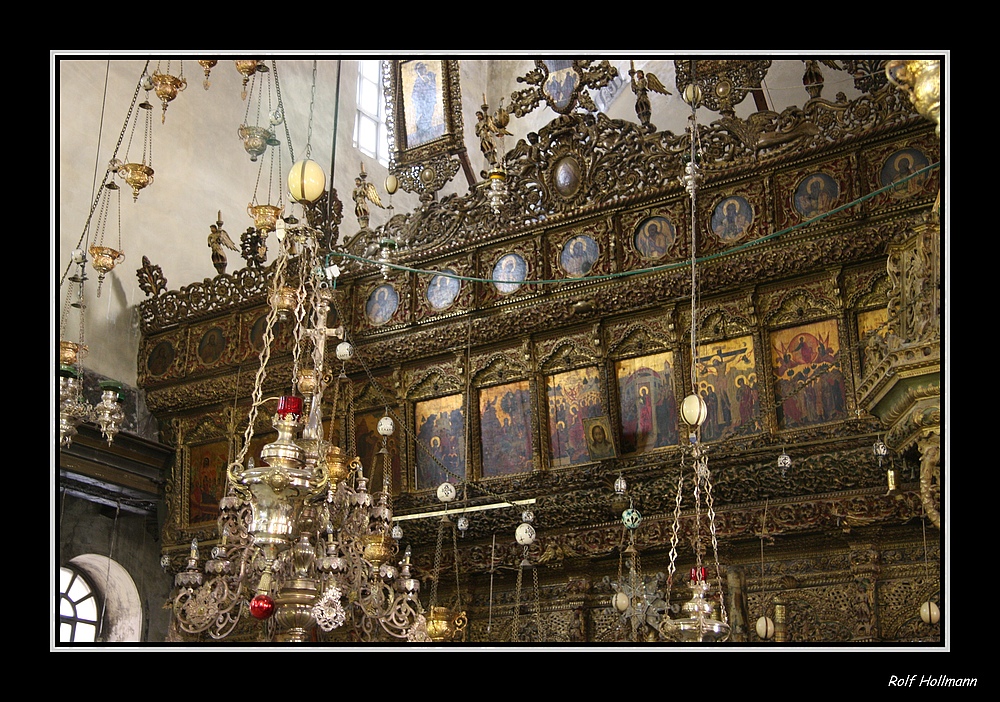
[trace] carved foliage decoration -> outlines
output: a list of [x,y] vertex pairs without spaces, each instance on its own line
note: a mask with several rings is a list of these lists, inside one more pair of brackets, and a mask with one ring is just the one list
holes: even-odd
[[683,94],[688,85],[693,83],[699,86],[702,92],[703,106],[710,110],[732,115],[734,106],[739,104],[750,94],[751,90],[759,88],[771,65],[771,60],[724,60],[675,60],[676,83],[679,93]]
[[676,336],[670,315],[665,315],[634,321],[622,322],[608,327],[606,334],[608,341],[608,354],[615,357],[623,357],[646,354],[652,352],[663,351],[671,349],[676,340]]
[[593,112],[597,109],[588,91],[603,88],[619,73],[607,60],[598,61],[565,59],[534,60],[535,67],[525,75],[517,77],[517,82],[532,86],[512,93],[510,100],[511,109],[516,116],[523,117],[543,102],[551,109],[560,114],[568,114],[579,108]]

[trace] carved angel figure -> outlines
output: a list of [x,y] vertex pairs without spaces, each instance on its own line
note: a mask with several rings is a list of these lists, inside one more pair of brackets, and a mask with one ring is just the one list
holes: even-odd
[[216,224],[210,225],[210,233],[208,236],[208,246],[211,248],[213,265],[220,276],[226,272],[227,264],[227,257],[225,253],[225,247],[236,252],[241,251],[230,238],[226,231],[222,229],[221,210]]
[[636,70],[633,61],[629,72],[632,90],[636,96],[635,110],[640,122],[647,133],[655,132],[655,126],[650,123],[651,113],[651,106],[648,91],[653,91],[665,95],[672,95],[655,75],[646,73],[642,70]]
[[374,184],[367,181],[367,175],[362,164],[362,169],[360,174],[355,180],[355,188],[353,192],[353,198],[355,202],[355,213],[358,219],[359,224],[362,229],[367,229],[369,222],[369,210],[368,201],[381,208],[385,208]]
[[509,123],[510,114],[504,109],[502,98],[498,108],[492,116],[489,111],[489,107],[484,94],[484,99],[481,110],[476,112],[477,120],[475,131],[480,140],[481,149],[491,167],[497,167],[499,158],[497,150],[497,138],[501,139],[505,136],[513,136],[506,128]]

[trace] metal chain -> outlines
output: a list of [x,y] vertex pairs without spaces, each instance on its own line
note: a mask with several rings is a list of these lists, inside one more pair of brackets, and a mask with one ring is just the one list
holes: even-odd
[[457,534],[458,530],[453,528],[452,531],[452,538],[453,546],[455,579],[456,583],[456,605],[460,610],[462,602],[460,582],[459,553],[457,542]]
[[714,562],[717,578],[717,584],[719,595],[721,621],[728,622],[721,578],[721,571],[718,554],[718,545],[715,521],[714,501],[712,495],[712,486],[706,460],[705,464],[706,502],[708,510],[710,532],[714,558]]
[[540,592],[538,580],[538,567],[534,566],[532,569],[534,593],[534,599],[536,619],[537,642],[545,642],[545,636],[542,624],[540,598]]
[[145,127],[142,163],[148,166],[152,169],[152,109],[146,109]]
[[262,350],[260,356],[260,364],[254,379],[251,407],[248,416],[248,423],[244,435],[244,439],[235,462],[229,466],[228,475],[230,482],[234,487],[239,484],[233,469],[238,466],[242,468],[254,433],[255,423],[259,408],[262,403],[263,386],[266,375],[266,366],[269,361],[274,337],[274,325],[278,316],[275,301],[277,293],[283,285],[288,256],[287,246],[283,241],[275,264],[269,299],[270,306],[262,338]]
[[[306,313],[305,304],[307,296],[306,285],[307,280],[311,273],[308,264],[303,265],[303,261],[310,261],[312,237],[307,237],[303,243],[304,250],[299,258],[298,285],[296,292],[296,305],[294,311],[295,320],[293,354],[293,370],[292,377],[294,389],[298,388],[301,351],[301,346],[304,329],[303,321]],[[286,232],[286,238],[289,242],[290,247],[294,246],[293,236]]]
[[118,231],[117,242],[117,251],[122,252],[121,225],[121,212],[120,214],[121,204],[120,189],[113,181],[109,184],[116,186],[113,188],[116,201],[117,217],[117,227]]
[[670,592],[676,567],[677,547],[679,540],[679,524],[681,511],[682,495],[684,478],[683,473],[684,465],[683,456],[682,454],[681,470],[678,479],[671,538],[670,544],[667,586],[665,601],[669,604],[670,600]]
[[[515,602],[512,626],[512,633],[511,640],[517,640],[520,636],[520,615],[523,569],[523,560],[521,565],[519,566],[516,580],[515,595]],[[524,546],[524,556],[527,557],[528,546]]]
[[[280,82],[277,69],[277,61],[272,59],[272,70],[274,74],[274,82],[278,106],[282,116],[282,121],[285,130],[286,142],[288,146],[291,162],[295,163],[294,151],[291,140],[288,125],[288,120],[286,119],[280,87]],[[312,91],[314,96],[315,92],[315,60],[314,62],[313,85]],[[308,158],[309,146],[307,142],[307,156]],[[311,120],[312,108],[310,106],[310,120]],[[310,122],[310,138],[311,136],[311,121]]]
[[[308,125],[307,132],[307,140],[305,150],[305,158],[308,159],[311,157],[311,143],[313,124],[317,79],[317,68],[318,62],[314,59],[312,70],[312,78],[310,99]],[[294,161],[294,156],[292,160]]]
[[447,516],[443,516],[439,525],[435,549],[435,553],[434,566],[429,605],[431,608],[437,605],[438,595],[438,586],[440,578],[441,563],[443,548],[443,540],[445,525],[450,523]]

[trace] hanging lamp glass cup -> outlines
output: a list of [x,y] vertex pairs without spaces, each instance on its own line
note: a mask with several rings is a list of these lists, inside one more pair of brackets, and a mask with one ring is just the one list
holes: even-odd
[[154,170],[150,167],[143,163],[124,163],[118,169],[118,173],[132,189],[134,201],[136,201],[140,190],[150,185],[153,181]]
[[254,205],[250,202],[247,209],[248,214],[253,220],[258,231],[274,231],[278,217],[282,214],[284,208],[274,205],[267,204],[261,205]]
[[250,156],[252,161],[256,161],[258,157],[264,153],[270,141],[274,138],[272,133],[266,128],[255,126],[241,125],[238,129],[238,135],[243,142],[244,149]]

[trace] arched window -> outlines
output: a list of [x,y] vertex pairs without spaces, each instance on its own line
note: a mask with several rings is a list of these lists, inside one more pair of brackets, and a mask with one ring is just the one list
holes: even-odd
[[66,567],[61,567],[60,572],[59,637],[61,643],[75,642],[92,643],[96,641],[99,621],[99,609],[95,589],[81,571]]
[[127,570],[114,560],[100,554],[81,554],[60,569],[60,597],[57,624],[59,628],[59,643],[68,643],[137,642],[141,640],[143,621],[143,609],[138,590]]

